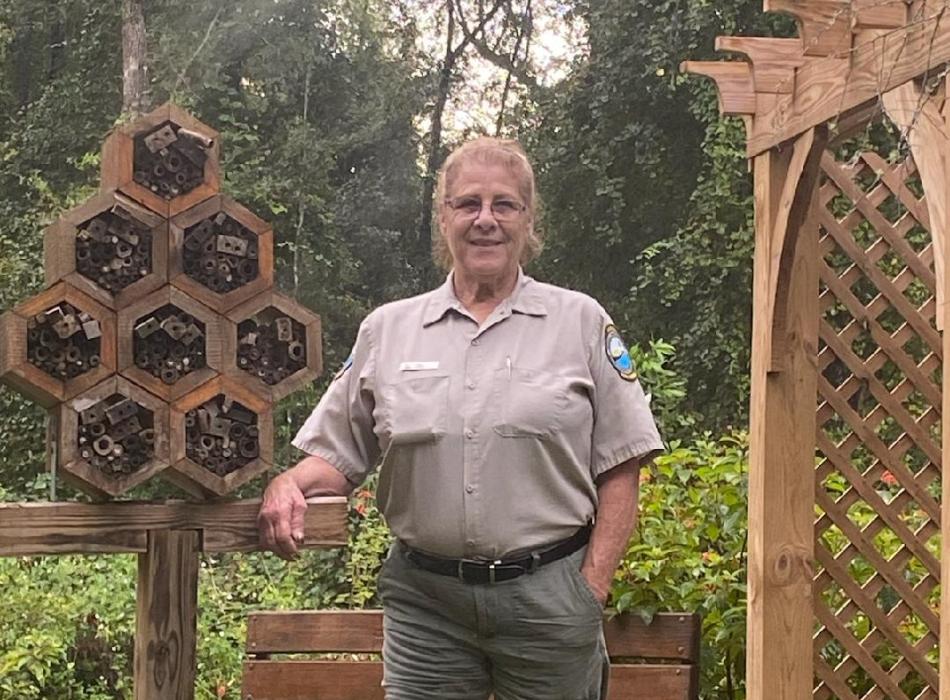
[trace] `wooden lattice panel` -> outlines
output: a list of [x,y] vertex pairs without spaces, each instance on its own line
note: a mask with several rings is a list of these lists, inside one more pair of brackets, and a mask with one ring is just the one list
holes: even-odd
[[820,307],[817,445],[814,603],[816,616],[814,697],[823,700],[923,700],[937,697],[938,675],[939,599],[941,340],[935,328],[935,282],[928,214],[916,169],[911,159],[892,165],[874,153],[862,153],[843,164],[826,152],[822,162],[823,177],[813,209],[820,231]]

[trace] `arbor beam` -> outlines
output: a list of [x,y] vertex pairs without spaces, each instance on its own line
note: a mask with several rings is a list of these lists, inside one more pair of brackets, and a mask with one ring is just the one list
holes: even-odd
[[720,36],[716,38],[715,50],[742,54],[752,64],[754,89],[758,93],[777,93],[788,94],[793,92],[794,84],[794,71],[808,60],[803,54],[802,41],[798,39],[784,39],[753,37]]
[[756,113],[747,149],[748,156],[756,156],[814,126],[834,119],[839,115],[879,100],[883,94],[907,82],[921,77],[950,60],[950,13],[940,12],[855,46],[846,60],[833,57],[809,62],[796,71],[794,93],[779,96],[774,104]]
[[[228,502],[208,503],[169,502],[165,503],[115,502],[96,504],[66,503],[0,504],[0,556],[94,553],[143,553],[147,551],[149,531],[165,529],[179,531],[201,531],[199,550],[207,553],[256,551],[260,549],[256,519],[260,505],[259,499]],[[301,546],[307,548],[341,546],[347,543],[347,499],[340,497],[309,498],[305,517],[305,539]]]
[[764,0],[764,8],[766,12],[776,12],[794,16],[797,22],[805,56],[824,56],[847,51],[851,48],[851,27],[852,13],[851,0]]
[[681,71],[707,77],[715,81],[717,86],[720,112],[727,116],[740,116],[754,113],[756,109],[756,97],[752,71],[748,63],[740,61],[686,61],[681,64]]

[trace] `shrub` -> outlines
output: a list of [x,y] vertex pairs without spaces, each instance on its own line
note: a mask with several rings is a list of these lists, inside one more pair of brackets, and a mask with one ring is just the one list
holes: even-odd
[[659,611],[699,612],[703,617],[702,672],[702,696],[708,700],[731,700],[744,697],[745,583],[747,536],[747,442],[744,434],[738,433],[715,439],[705,437],[689,445],[675,443],[641,474],[640,516],[637,528],[615,577],[610,604],[615,613],[637,614],[648,621]]

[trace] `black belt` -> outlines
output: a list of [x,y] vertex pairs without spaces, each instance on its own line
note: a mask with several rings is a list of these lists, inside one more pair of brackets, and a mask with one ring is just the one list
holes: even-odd
[[548,548],[514,559],[500,559],[494,561],[446,558],[419,551],[406,546],[408,559],[421,569],[434,573],[459,579],[462,583],[477,584],[495,583],[513,579],[525,574],[533,573],[541,566],[558,560],[576,552],[589,542],[592,526],[586,525],[578,530],[574,535]]

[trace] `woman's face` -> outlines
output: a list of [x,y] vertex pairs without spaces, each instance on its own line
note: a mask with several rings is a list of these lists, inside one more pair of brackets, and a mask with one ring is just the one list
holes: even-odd
[[516,271],[532,223],[519,189],[519,179],[506,166],[498,164],[464,163],[449,186],[440,221],[441,233],[445,239],[457,274],[478,278],[493,278]]

